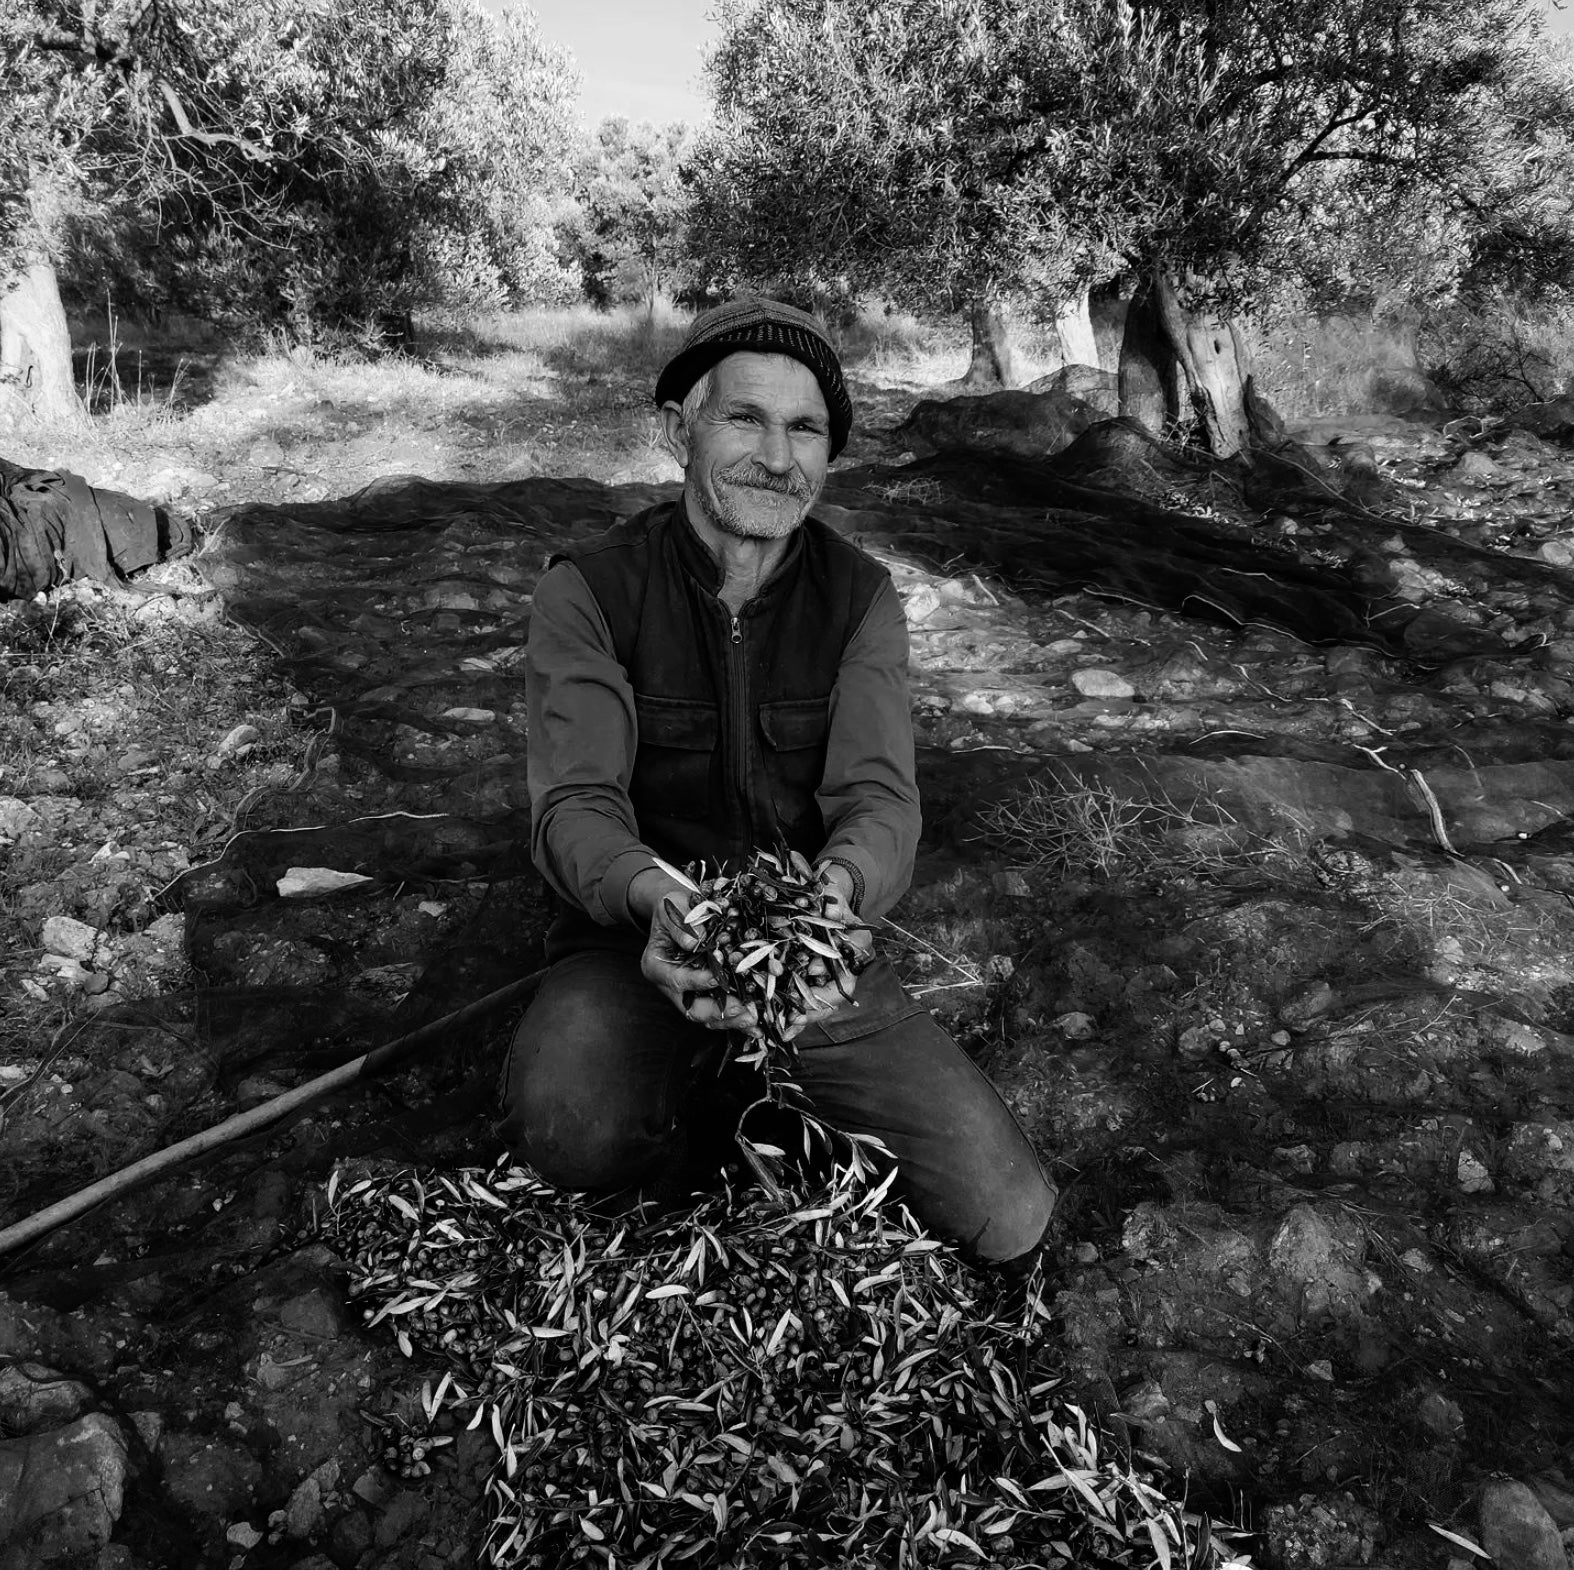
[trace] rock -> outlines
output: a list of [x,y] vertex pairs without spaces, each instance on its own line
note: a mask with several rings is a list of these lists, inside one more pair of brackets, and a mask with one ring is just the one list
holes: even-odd
[[1529,1486],[1561,1532],[1565,1532],[1574,1527],[1574,1485],[1566,1478],[1534,1477],[1529,1480]]
[[49,1428],[59,1427],[79,1417],[92,1407],[92,1396],[88,1387],[36,1362],[21,1362],[0,1368],[0,1432],[12,1436],[28,1435]]
[[366,1470],[354,1480],[351,1491],[359,1498],[374,1508],[381,1509],[393,1496],[397,1490],[386,1472],[375,1467]]
[[1463,1149],[1458,1155],[1456,1165],[1456,1178],[1461,1191],[1468,1194],[1481,1194],[1493,1192],[1495,1186],[1490,1173],[1481,1160],[1474,1153]]
[[1489,1483],[1483,1491],[1479,1511],[1481,1545],[1494,1560],[1498,1570],[1570,1570],[1569,1561],[1553,1518],[1531,1488],[1521,1481],[1503,1480]]
[[1054,1026],[1069,1040],[1079,1041],[1091,1038],[1095,1032],[1095,1024],[1091,1016],[1085,1013],[1073,1011],[1063,1014],[1053,1021]]
[[1088,668],[1071,673],[1071,684],[1085,697],[1115,699],[1132,699],[1135,695],[1135,689],[1129,681],[1117,672],[1101,668]]
[[97,929],[86,923],[71,917],[61,915],[48,918],[43,925],[42,942],[45,953],[85,962],[92,961],[99,937]]
[[121,1511],[127,1468],[126,1446],[117,1424],[102,1413],[89,1413],[68,1426],[0,1442],[0,1566],[7,1570],[25,1570],[66,1560],[78,1560],[103,1548],[108,1542]]
[[341,1300],[326,1288],[316,1287],[286,1301],[278,1311],[279,1323],[297,1335],[315,1339],[333,1340],[345,1330],[345,1319]]
[[1501,474],[1500,466],[1486,453],[1478,449],[1470,449],[1463,453],[1450,471],[1459,478],[1476,481],[1492,478]]
[[231,1524],[225,1534],[225,1541],[230,1545],[243,1551],[248,1551],[257,1546],[264,1540],[266,1534],[245,1520]]
[[324,1522],[322,1487],[314,1473],[302,1481],[292,1492],[286,1507],[285,1532],[293,1540],[306,1540],[315,1537],[322,1529]]
[[286,457],[283,447],[277,440],[270,436],[264,436],[253,443],[247,453],[247,463],[253,468],[261,470],[276,469],[284,464]]
[[1318,980],[1307,985],[1294,993],[1281,1004],[1278,1011],[1278,1019],[1291,1029],[1304,1031],[1317,1019],[1327,1014],[1334,1006],[1337,1000],[1334,990],[1326,981]]
[[1568,567],[1574,564],[1574,540],[1562,538],[1555,538],[1541,542],[1536,548],[1536,554],[1541,560],[1558,567]]
[[1458,1402],[1435,1390],[1423,1396],[1417,1407],[1417,1418],[1422,1427],[1439,1439],[1458,1439],[1463,1433],[1465,1421],[1463,1411]]
[[371,1521],[361,1509],[354,1509],[336,1519],[330,1531],[328,1550],[336,1565],[343,1567],[355,1567],[374,1545]]
[[1078,399],[1086,403],[1103,415],[1112,418],[1119,415],[1119,378],[1117,373],[1089,365],[1071,364],[1032,382],[1023,390],[1036,394],[1054,394]]
[[386,1548],[412,1536],[426,1518],[429,1510],[428,1501],[415,1490],[403,1489],[394,1494],[377,1519],[374,1529],[375,1546]]
[[17,840],[40,826],[41,820],[37,812],[27,803],[15,797],[0,797],[0,840]]
[[225,757],[242,755],[242,750],[253,745],[261,739],[261,732],[253,725],[242,723],[233,727],[218,745],[217,756]]
[[1299,1289],[1299,1311],[1302,1319],[1314,1319],[1325,1313],[1347,1314],[1364,1304],[1372,1290],[1362,1264],[1366,1241],[1360,1225],[1343,1213],[1325,1214],[1307,1204],[1298,1204],[1287,1213],[1268,1245],[1269,1268]]
[[167,1434],[161,1450],[168,1490],[175,1502],[197,1514],[229,1521],[252,1506],[262,1477],[261,1465],[248,1449],[229,1440],[186,1432]]
[[920,401],[897,432],[903,441],[915,449],[925,451],[1001,452],[1026,457],[1045,457],[1061,451],[1102,418],[1099,411],[1080,399],[1060,394],[1039,394],[1023,391],[1007,391],[983,395]]

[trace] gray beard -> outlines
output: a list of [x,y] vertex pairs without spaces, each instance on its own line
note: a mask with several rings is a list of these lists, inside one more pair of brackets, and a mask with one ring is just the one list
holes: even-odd
[[[743,539],[780,539],[789,536],[801,523],[812,500],[795,491],[748,485],[738,482],[727,483],[723,475],[713,493],[700,492],[699,499],[707,518],[721,531]],[[772,495],[794,503],[794,512],[760,513],[739,505],[738,492],[752,492],[757,495]]]

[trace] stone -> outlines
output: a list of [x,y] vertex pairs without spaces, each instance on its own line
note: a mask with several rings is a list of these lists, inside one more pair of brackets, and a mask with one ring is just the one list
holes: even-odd
[[1574,1528],[1574,1483],[1566,1477],[1553,1477],[1539,1476],[1529,1479],[1529,1485],[1562,1534]]
[[127,1471],[127,1449],[118,1426],[106,1415],[94,1412],[60,1428],[0,1441],[0,1564],[20,1570],[93,1554],[107,1545],[121,1511]]
[[1496,1480],[1483,1489],[1478,1515],[1481,1545],[1493,1559],[1498,1570],[1571,1570],[1557,1527],[1549,1512],[1526,1483],[1515,1480]]
[[387,1504],[397,1490],[386,1472],[375,1466],[366,1470],[356,1478],[351,1486],[351,1493],[374,1508],[380,1509]]
[[168,1491],[176,1503],[199,1515],[230,1521],[253,1505],[262,1477],[261,1465],[248,1449],[230,1440],[185,1432],[167,1434],[161,1449]]
[[340,1303],[332,1293],[321,1287],[315,1287],[284,1302],[278,1311],[279,1324],[294,1334],[314,1339],[333,1340],[343,1333],[345,1321]]
[[429,1511],[428,1501],[415,1490],[403,1489],[394,1494],[377,1519],[374,1529],[375,1546],[382,1548],[390,1547],[412,1536],[425,1520]]
[[1302,1319],[1314,1319],[1322,1314],[1358,1311],[1370,1295],[1372,1286],[1361,1264],[1366,1243],[1360,1227],[1343,1213],[1326,1214],[1307,1204],[1296,1205],[1287,1213],[1268,1245],[1268,1264],[1274,1272],[1299,1289],[1299,1311]]
[[1317,1019],[1327,1014],[1335,1005],[1337,997],[1333,989],[1326,981],[1318,980],[1307,985],[1294,993],[1281,1004],[1278,1011],[1278,1019],[1292,1030],[1305,1030]]
[[93,1404],[91,1392],[85,1384],[71,1379],[40,1363],[22,1362],[0,1368],[0,1433],[19,1436],[61,1426],[83,1415]]
[[292,1492],[286,1507],[285,1520],[285,1534],[294,1540],[306,1540],[317,1536],[324,1524],[322,1487],[314,1473],[302,1481]]
[[334,1522],[329,1535],[328,1552],[335,1564],[348,1570],[357,1565],[373,1546],[372,1524],[365,1512],[357,1508],[347,1512]]
[[1500,466],[1485,452],[1478,449],[1469,449],[1462,454],[1454,465],[1452,471],[1455,476],[1471,480],[1482,480],[1501,474]]
[[85,962],[92,960],[99,938],[98,930],[89,924],[68,916],[60,915],[48,918],[43,925],[42,944],[46,953]]
[[38,813],[26,802],[16,797],[0,797],[0,840],[17,840],[40,826],[42,821]]
[[1463,1411],[1458,1402],[1435,1390],[1423,1396],[1417,1407],[1417,1419],[1428,1432],[1441,1439],[1456,1439],[1462,1435],[1465,1421]]
[[244,756],[244,750],[256,744],[261,738],[261,732],[253,725],[243,723],[235,726],[227,733],[217,748],[217,755],[221,757]]
[[232,1523],[225,1532],[225,1541],[230,1545],[243,1551],[249,1551],[263,1542],[266,1534],[245,1520]]
[[272,436],[264,436],[252,443],[247,453],[247,463],[253,468],[261,470],[276,469],[284,464],[286,456],[282,445]]
[[1131,682],[1117,672],[1097,667],[1075,671],[1070,677],[1072,684],[1084,697],[1118,699],[1132,699],[1135,695],[1135,689]]

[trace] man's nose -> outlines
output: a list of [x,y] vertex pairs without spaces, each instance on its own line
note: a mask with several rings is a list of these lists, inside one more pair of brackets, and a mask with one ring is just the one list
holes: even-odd
[[766,427],[762,437],[756,459],[764,469],[775,474],[786,474],[792,470],[794,462],[792,446],[786,427]]

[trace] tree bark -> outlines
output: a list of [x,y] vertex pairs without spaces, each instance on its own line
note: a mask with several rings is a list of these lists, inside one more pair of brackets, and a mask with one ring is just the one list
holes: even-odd
[[35,261],[26,266],[0,294],[0,384],[12,387],[36,418],[85,424],[88,415],[74,382],[69,330],[61,301],[56,273],[49,262]]
[[1016,379],[1015,362],[1003,316],[998,304],[985,296],[972,302],[969,315],[972,338],[971,361],[962,384],[970,391],[989,391],[1014,386]]
[[1079,365],[1099,367],[1099,350],[1090,310],[1090,294],[1085,289],[1078,297],[1062,304],[1056,313],[1053,325],[1059,341],[1059,351],[1062,366]]
[[1149,290],[1142,290],[1129,300],[1124,311],[1117,366],[1120,414],[1136,421],[1157,437],[1178,419],[1181,407],[1177,361],[1157,313]]
[[1249,357],[1243,338],[1234,324],[1184,307],[1169,279],[1160,273],[1154,278],[1153,291],[1158,315],[1175,352],[1193,408],[1202,427],[1208,447],[1217,457],[1233,456],[1251,444],[1245,400]]
[[1243,338],[1232,323],[1192,310],[1183,303],[1171,279],[1156,273],[1132,300],[1126,312],[1119,361],[1121,411],[1157,435],[1177,423],[1195,418],[1204,444],[1218,457],[1231,457],[1251,445],[1251,427],[1247,411],[1249,356]]

